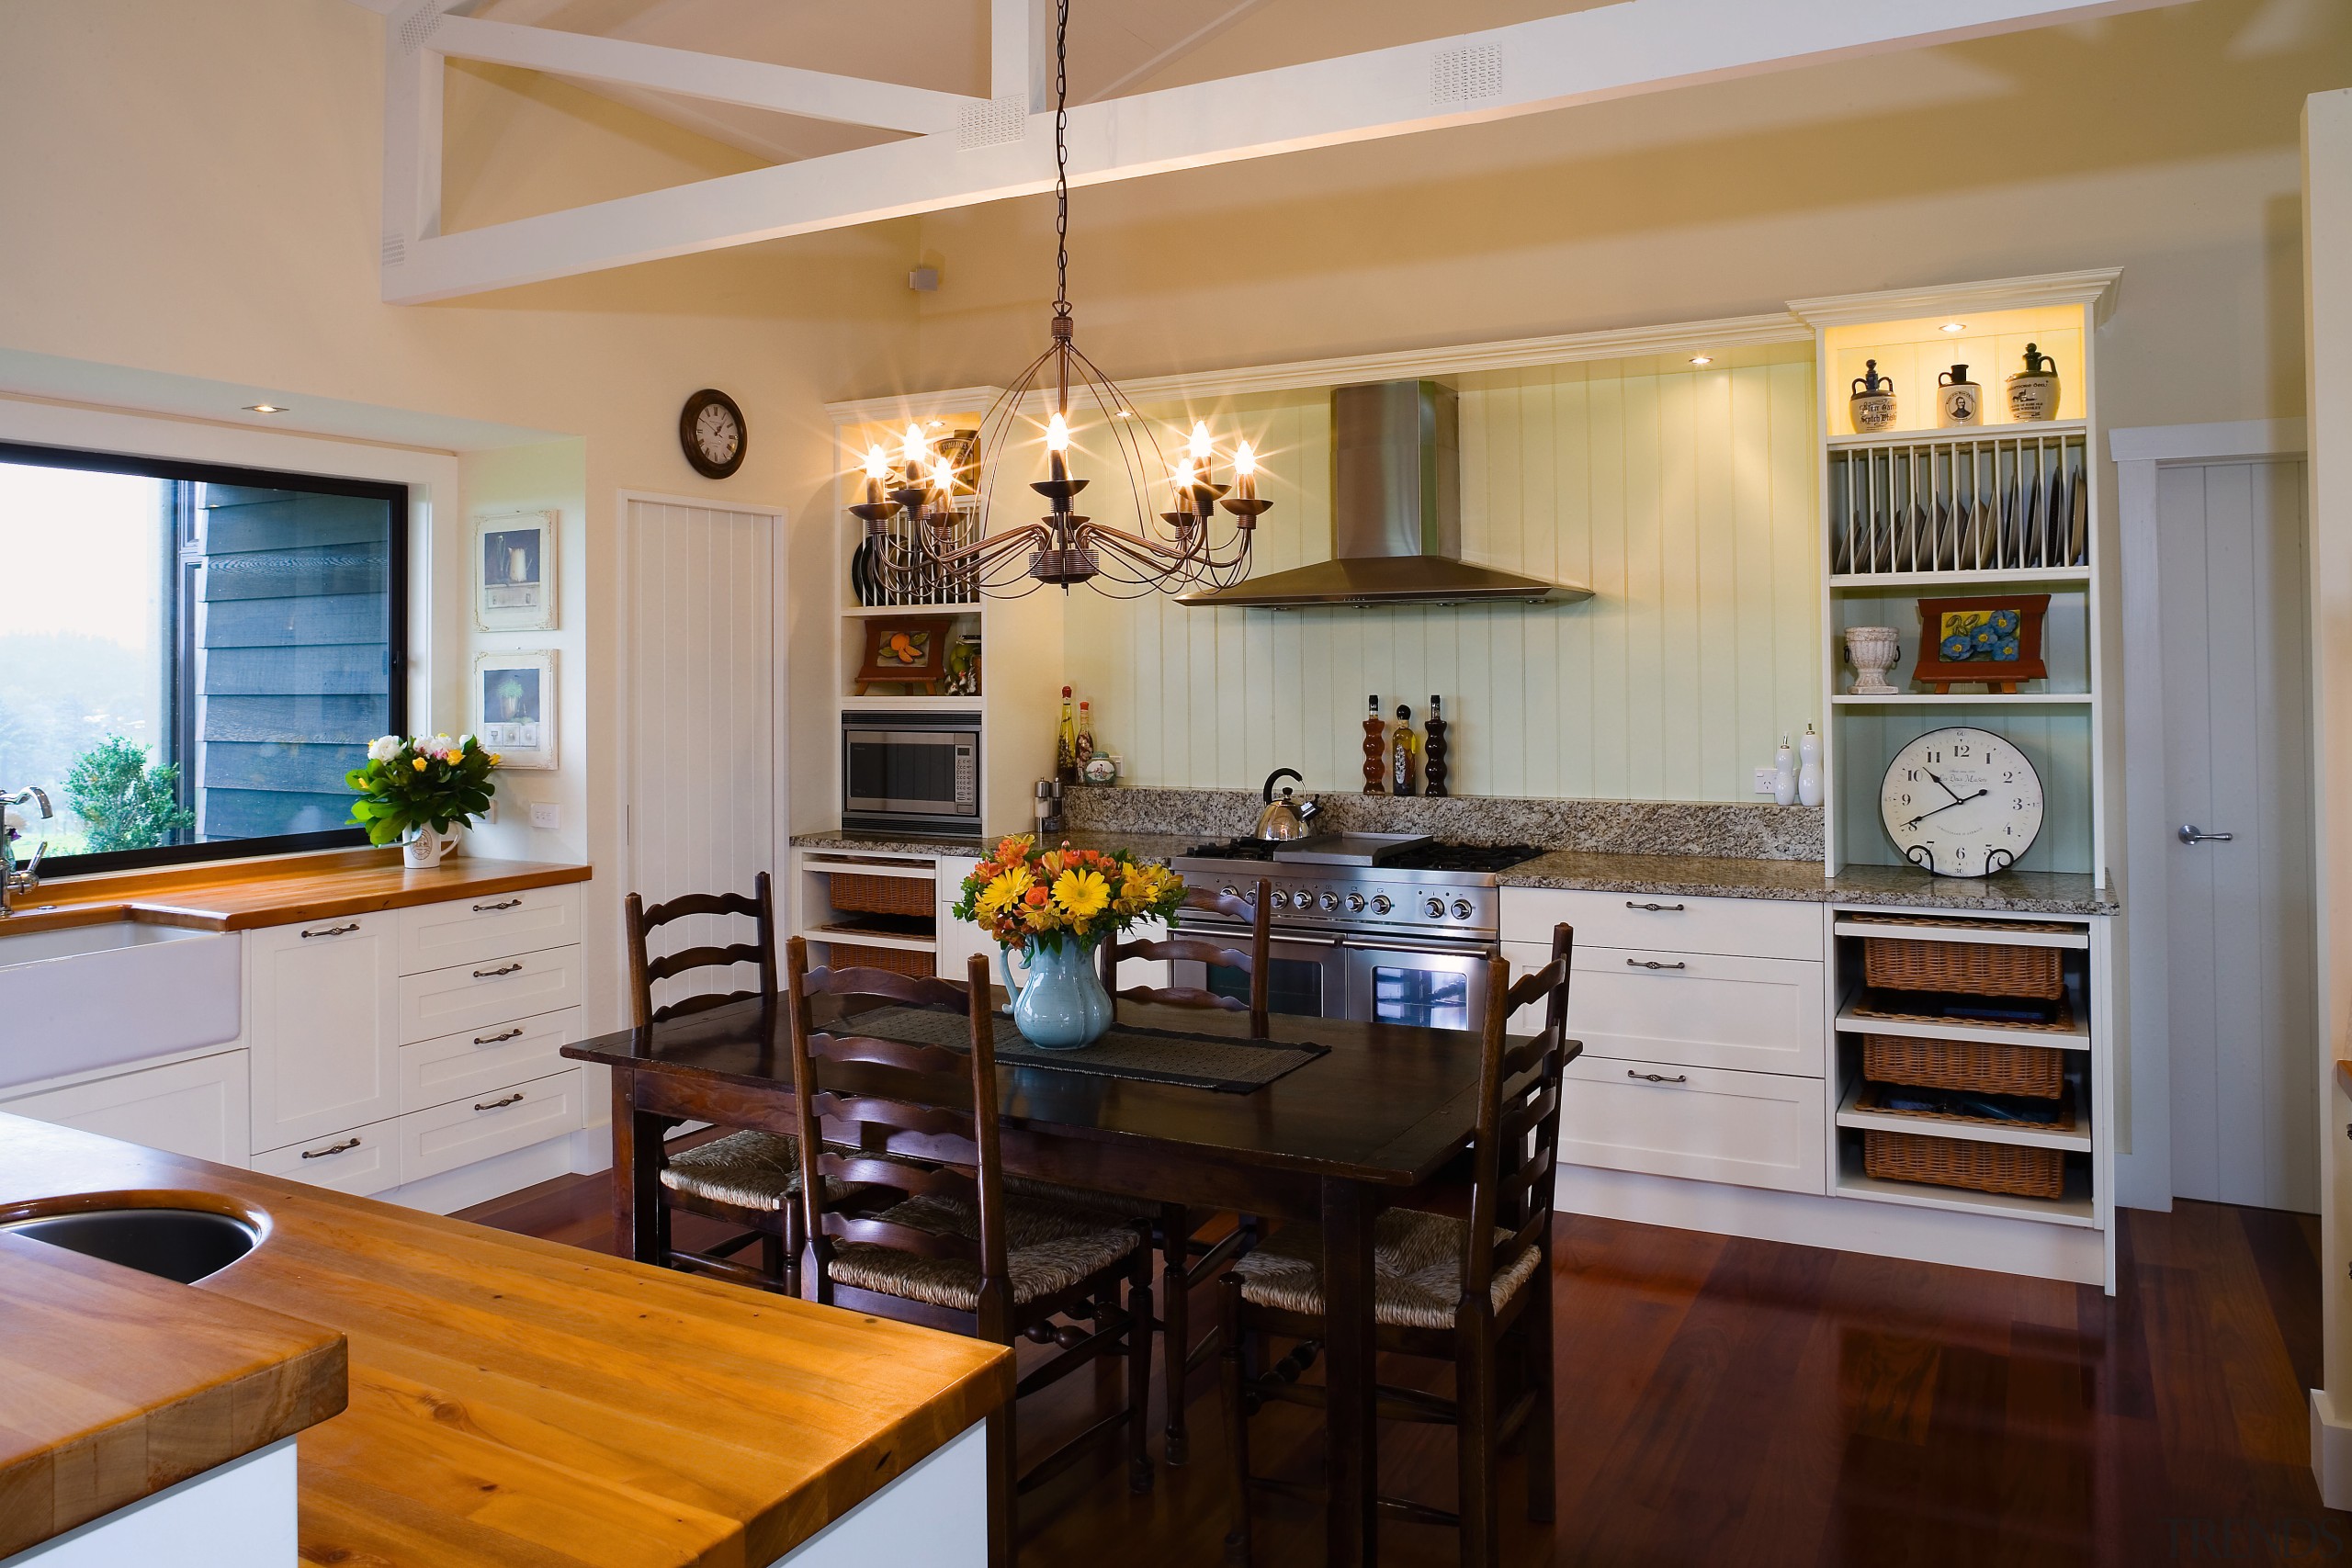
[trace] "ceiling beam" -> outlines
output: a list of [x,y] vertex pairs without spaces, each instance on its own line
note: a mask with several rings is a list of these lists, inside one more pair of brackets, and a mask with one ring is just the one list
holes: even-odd
[[962,111],[986,101],[959,95],[628,40],[443,14],[430,35],[430,47],[445,55],[822,119],[918,134],[953,131]]
[[[1088,185],[1512,117],[1810,64],[2184,3],[2156,0],[1623,0],[1618,4],[1474,33],[1272,69],[1071,107],[1069,118],[1070,183]],[[1028,116],[966,115],[958,129],[417,241],[382,276],[387,301],[423,302],[627,265],[1037,193],[1053,187],[1051,112]]]

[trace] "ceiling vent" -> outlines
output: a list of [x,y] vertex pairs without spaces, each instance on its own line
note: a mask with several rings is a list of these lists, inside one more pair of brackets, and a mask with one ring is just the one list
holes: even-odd
[[1437,107],[1458,107],[1498,97],[1500,94],[1500,51],[1489,45],[1440,52],[1431,58],[1431,95]]
[[1008,96],[963,107],[959,111],[957,131],[959,150],[969,151],[1017,142],[1025,139],[1028,118],[1026,99],[1017,96]]
[[420,0],[401,17],[394,31],[403,54],[413,54],[424,48],[441,23],[441,7],[436,0]]

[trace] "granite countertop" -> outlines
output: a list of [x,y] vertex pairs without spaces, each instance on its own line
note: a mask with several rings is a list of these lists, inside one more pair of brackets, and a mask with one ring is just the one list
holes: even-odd
[[[314,1403],[297,1439],[302,1561],[391,1568],[511,1568],[526,1563],[602,1568],[773,1563],[1010,1400],[1015,1373],[1012,1351],[982,1341],[681,1273],[0,1113],[0,1213],[41,1212],[128,1190],[267,1216],[263,1241],[245,1257],[192,1286],[100,1281],[142,1296],[140,1310],[45,1330],[61,1364],[74,1334],[133,1399],[204,1371],[172,1323],[264,1324],[341,1372],[347,1345],[348,1404]],[[27,1301],[33,1283],[22,1257],[0,1254],[0,1301]],[[14,1517],[8,1473],[0,1470],[0,1522]],[[53,1381],[19,1391],[18,1404],[62,1386]],[[163,1297],[187,1303],[182,1320],[161,1316]],[[216,1399],[200,1415],[239,1416]]]
[[2098,890],[2088,874],[2006,872],[1986,879],[1936,878],[1912,866],[1850,865],[1836,877],[1825,877],[1819,863],[1693,856],[1610,854],[1557,850],[1498,874],[1503,886],[1634,893],[1677,897],[1719,897],[1879,905],[2025,914],[2112,915],[2120,908],[2111,896]]

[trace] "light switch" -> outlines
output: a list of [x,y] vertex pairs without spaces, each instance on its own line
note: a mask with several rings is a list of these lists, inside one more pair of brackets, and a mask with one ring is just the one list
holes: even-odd
[[530,820],[532,828],[551,830],[560,830],[561,826],[561,807],[552,803],[532,803],[530,809]]

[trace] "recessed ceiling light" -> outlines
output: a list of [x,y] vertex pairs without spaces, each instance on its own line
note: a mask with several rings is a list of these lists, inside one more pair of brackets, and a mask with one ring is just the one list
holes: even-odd
[[1942,324],[1939,330],[1946,333],[1958,333],[1966,330],[1966,323],[1960,321],[1949,321]]
[[1690,355],[1689,363],[1695,366],[1705,366],[1713,363],[1713,356],[1705,354]]
[[933,417],[926,422],[930,427],[940,427],[944,423],[942,419]]
[[246,411],[263,414],[274,414],[288,411],[285,406],[264,402],[245,406]]

